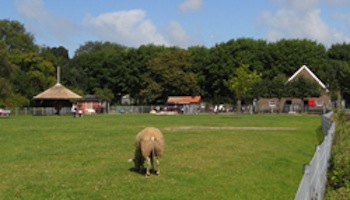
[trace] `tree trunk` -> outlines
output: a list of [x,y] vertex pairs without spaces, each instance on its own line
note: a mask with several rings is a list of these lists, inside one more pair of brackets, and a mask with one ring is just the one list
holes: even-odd
[[241,114],[241,99],[238,99],[237,102],[237,113],[240,114]]
[[279,114],[282,113],[282,105],[281,98],[279,98],[278,101],[278,112]]

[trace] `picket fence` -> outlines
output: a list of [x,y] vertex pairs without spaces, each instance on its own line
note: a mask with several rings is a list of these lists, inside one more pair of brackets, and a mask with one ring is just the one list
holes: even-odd
[[335,123],[331,120],[331,116],[333,113],[333,111],[322,116],[322,129],[325,135],[324,142],[323,140],[322,144],[316,146],[315,153],[310,163],[304,165],[304,173],[302,179],[295,197],[295,200],[322,200],[325,190],[327,178],[327,171],[329,163],[330,156],[332,144],[335,133]]

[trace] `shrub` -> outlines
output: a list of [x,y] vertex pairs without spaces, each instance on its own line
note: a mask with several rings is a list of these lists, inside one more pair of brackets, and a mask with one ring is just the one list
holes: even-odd
[[333,120],[334,119],[336,123],[335,137],[334,138],[331,155],[330,164],[327,176],[328,176],[327,189],[325,196],[325,199],[350,199],[350,128],[349,124],[346,120],[346,116],[344,112],[339,111],[334,114]]

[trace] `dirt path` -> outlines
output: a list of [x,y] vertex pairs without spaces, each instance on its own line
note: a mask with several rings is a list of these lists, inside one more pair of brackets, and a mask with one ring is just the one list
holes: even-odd
[[181,130],[258,130],[275,131],[282,130],[289,131],[293,131],[297,130],[296,128],[288,127],[222,127],[204,126],[185,126],[181,127],[167,127],[163,129],[166,130],[170,131]]

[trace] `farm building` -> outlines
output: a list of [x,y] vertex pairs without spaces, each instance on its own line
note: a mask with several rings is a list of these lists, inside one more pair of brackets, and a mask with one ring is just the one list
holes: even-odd
[[[72,101],[76,101],[82,98],[81,96],[75,93],[64,86],[60,83],[60,67],[57,67],[57,83],[53,86],[33,97],[35,105],[35,107],[54,107],[55,111],[56,114],[59,115],[63,107],[69,107],[72,105]],[[43,114],[45,113],[40,113]]]
[[89,114],[102,113],[106,112],[106,101],[103,100],[94,96],[95,95],[86,95],[85,97],[78,102],[78,109],[83,111],[85,114]]
[[60,115],[60,111],[62,107],[71,106],[72,104],[71,100],[78,100],[82,98],[81,96],[80,96],[68,89],[58,82],[54,85],[54,86],[33,97],[35,101],[35,106],[38,107],[54,107],[56,111],[56,114]]
[[[308,97],[303,100],[296,98],[283,98],[279,100],[278,98],[260,98],[258,101],[258,112],[278,112],[278,106],[281,105],[282,107],[282,112],[292,113],[295,112],[321,113],[325,113],[325,112],[332,107],[331,99],[329,95],[327,87],[325,85],[307,66],[303,65],[288,79],[287,83],[292,81],[301,76],[302,76],[308,79],[313,80],[318,83],[322,90],[321,96],[317,97]],[[304,108],[304,110],[301,109]]]
[[169,111],[175,110],[184,113],[196,113],[200,112],[201,96],[193,96],[195,97],[189,96],[169,96],[166,103],[168,105],[164,108]]

